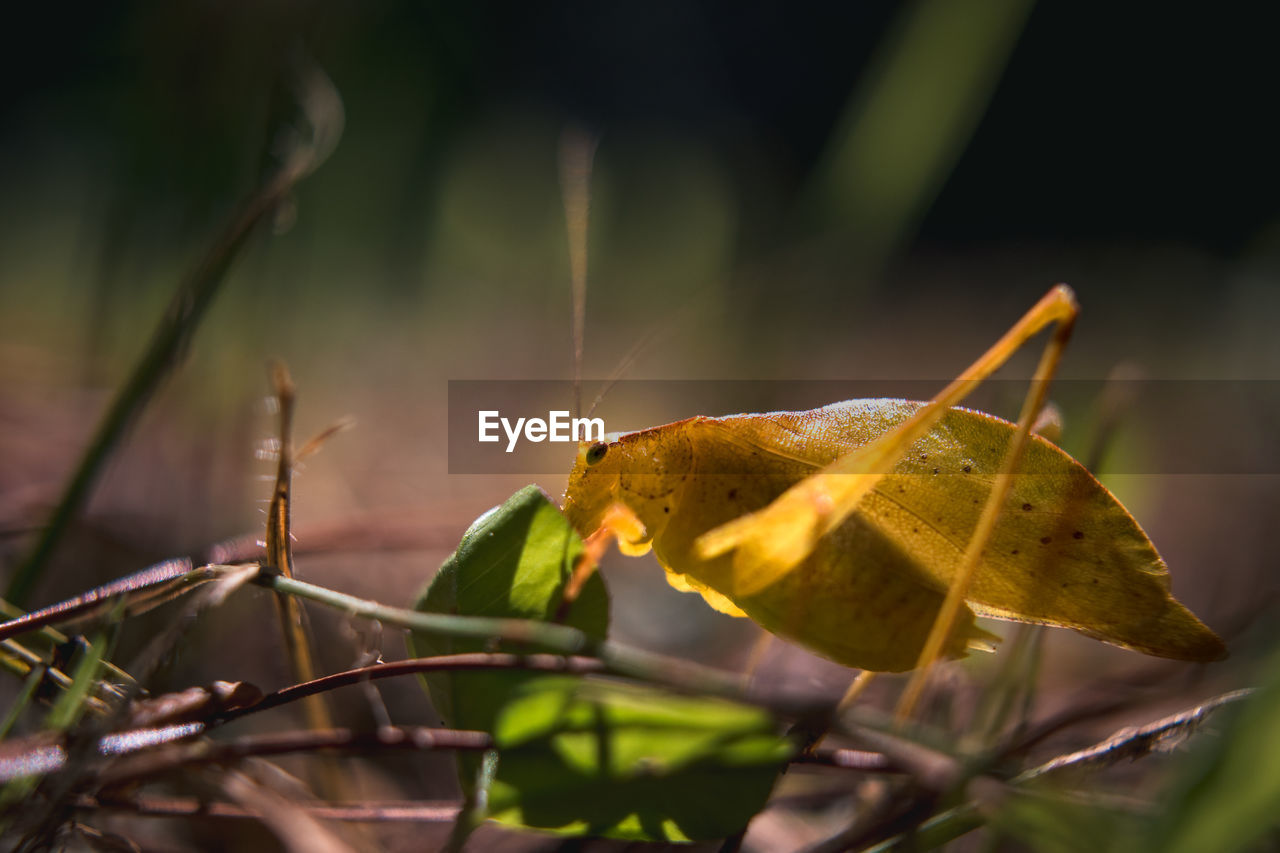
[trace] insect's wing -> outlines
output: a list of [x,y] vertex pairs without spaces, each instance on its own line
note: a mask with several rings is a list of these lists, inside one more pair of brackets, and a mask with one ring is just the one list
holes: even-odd
[[697,542],[699,556],[707,560],[733,552],[735,594],[751,595],[777,582],[808,557],[823,537],[838,528],[895,463],[910,443],[903,444],[902,429],[919,425],[921,404],[897,400],[854,400],[810,411],[744,419],[734,432],[734,440],[755,444],[761,453],[789,455],[813,463],[814,473],[797,482],[765,508],[739,517],[705,533]]
[[[851,514],[870,524],[908,555],[915,574],[939,592],[949,588],[1015,430],[1013,423],[965,409],[949,409],[927,434],[898,451],[892,463],[861,453],[917,414],[922,404],[891,400],[853,401],[762,423],[759,447],[798,457],[807,453],[816,470],[822,459],[837,459],[796,484],[763,509],[721,525],[697,540],[702,555],[733,553],[732,594],[737,601],[784,581]],[[1171,595],[1168,568],[1134,518],[1086,469],[1050,442],[1033,436],[966,598],[976,612],[999,618],[1068,627],[1102,640],[1159,656],[1191,660],[1214,660],[1226,654],[1222,641]]]
[[[1226,655],[1222,641],[1171,595],[1168,568],[1143,530],[1117,499],[1081,465],[1050,442],[1034,437],[965,598],[977,612],[993,617],[1073,628],[1101,640],[1159,656],[1190,660],[1214,660]],[[860,505],[857,512],[896,542],[941,589],[948,588],[1003,458],[1014,425],[988,415],[959,409],[952,411],[900,461],[893,474],[882,479]]]
[[[946,595],[932,576],[920,571],[914,560],[872,523],[856,514],[820,540],[796,570],[782,574],[775,582],[752,594],[739,593],[736,568],[731,554],[705,561],[695,557],[693,542],[707,530],[730,521],[746,511],[766,507],[791,486],[813,474],[823,463],[848,451],[849,433],[823,432],[821,423],[800,423],[811,413],[785,413],[703,421],[690,431],[693,470],[682,486],[679,511],[667,516],[653,548],[675,588],[701,593],[717,611],[748,616],[766,629],[845,665],[876,671],[902,671],[914,667]],[[946,657],[962,657],[974,644],[988,646],[993,636],[975,626],[972,613],[965,608],[942,652]]]

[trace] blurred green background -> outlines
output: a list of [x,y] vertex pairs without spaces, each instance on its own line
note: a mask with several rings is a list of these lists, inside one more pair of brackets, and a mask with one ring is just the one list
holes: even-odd
[[[345,103],[346,131],[336,151],[236,264],[188,355],[120,448],[37,593],[41,603],[174,554],[204,555],[212,543],[256,530],[270,466],[253,455],[273,428],[262,407],[268,358],[284,358],[299,384],[299,439],[348,414],[359,424],[306,464],[295,485],[300,574],[359,594],[401,604],[425,581],[471,519],[524,484],[521,478],[450,476],[444,451],[447,379],[564,379],[571,375],[569,263],[557,162],[561,134],[572,126],[598,136],[592,187],[585,375],[607,377],[642,338],[655,337],[626,370],[627,379],[948,379],[1057,281],[1071,282],[1085,307],[1063,373],[1098,380],[1118,367],[1167,380],[1279,379],[1280,237],[1270,31],[1246,9],[1218,13],[1062,2],[781,4],[647,3],[326,3],[292,2],[113,3],[71,9],[33,5],[11,14],[0,38],[0,552],[11,570],[184,273],[288,146],[298,63],[312,60],[329,75]],[[1111,480],[1173,568],[1175,593],[1234,645],[1236,661],[1206,676],[1227,683],[1273,640],[1275,475],[1136,476]],[[617,560],[608,565],[620,638],[741,665],[755,632],[665,588],[653,565]],[[274,687],[286,671],[274,648],[265,599],[250,599],[209,617],[173,682],[241,677]],[[1060,631],[1051,633],[1045,708],[1089,674],[1176,671]],[[1264,440],[1276,427],[1276,395],[1264,381],[1254,421],[1224,420],[1191,404],[1178,422],[1124,422],[1117,452],[1140,453],[1152,432],[1207,426],[1222,445]],[[763,665],[777,676],[843,686],[838,668],[774,646]],[[319,613],[326,668],[351,665],[361,628]],[[607,409],[610,429],[652,426],[649,412]],[[411,684],[388,700],[406,716],[426,713]],[[1093,416],[1067,411],[1067,442]],[[1028,376],[1035,354],[1024,354],[1004,375]]]

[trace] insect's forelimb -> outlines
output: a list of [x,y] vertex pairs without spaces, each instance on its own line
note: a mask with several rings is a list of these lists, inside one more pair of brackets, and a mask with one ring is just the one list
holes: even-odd
[[614,503],[607,508],[596,531],[585,539],[583,552],[576,561],[573,572],[565,588],[562,603],[562,609],[566,608],[576,600],[586,582],[596,570],[611,541],[618,540],[620,550],[625,550],[629,543],[644,541],[646,537],[645,526],[631,509],[622,503]]

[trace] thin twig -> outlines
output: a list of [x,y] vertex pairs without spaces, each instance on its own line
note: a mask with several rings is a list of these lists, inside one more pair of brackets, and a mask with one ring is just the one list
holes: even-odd
[[1019,784],[1070,768],[1093,765],[1106,766],[1124,759],[1136,760],[1153,752],[1164,751],[1179,743],[1212,713],[1225,706],[1245,699],[1254,692],[1252,688],[1244,688],[1221,695],[1191,708],[1168,716],[1143,726],[1122,728],[1105,740],[1085,749],[1057,757],[1014,778],[1011,783]]
[[[272,364],[271,376],[279,413],[279,445],[277,471],[267,516],[264,544],[266,563],[290,578],[294,575],[291,534],[293,455],[292,432],[296,395],[296,387],[284,362],[277,361]],[[287,660],[296,682],[306,682],[316,679],[316,674],[309,621],[300,601],[293,596],[277,593],[274,598]],[[342,773],[327,759],[317,768],[315,782],[327,799],[343,799]],[[333,717],[323,695],[313,694],[303,704],[303,711],[310,727],[316,730],[334,728]]]
[[607,670],[603,662],[593,658],[542,654],[522,655],[503,653],[463,653],[405,660],[360,667],[287,687],[265,696],[252,704],[230,710],[220,718],[219,722],[228,722],[243,716],[275,708],[306,697],[367,681],[426,672],[490,669],[526,670],[580,675],[605,673]]
[[482,751],[493,747],[493,738],[486,732],[424,727],[405,727],[401,726],[370,732],[357,732],[344,728],[247,735],[221,742],[203,740],[188,744],[178,744],[123,759],[108,767],[99,775],[98,782],[105,787],[153,778],[159,774],[193,766],[235,762],[246,758],[325,750],[366,750],[382,748],[417,750]]
[[193,571],[190,561],[184,558],[165,561],[138,572],[94,588],[71,598],[0,624],[0,641],[52,624],[64,622],[91,614],[113,603],[116,598],[126,596],[137,598],[142,596],[167,595],[171,584],[179,590],[211,579],[214,575],[207,566]]
[[[362,667],[323,677],[307,683],[294,685],[264,696],[257,702],[230,710],[219,718],[218,722],[227,722],[254,713],[271,709],[314,694],[366,681],[427,672],[488,669],[513,669],[581,675],[606,673],[607,669],[602,661],[594,658],[540,654],[522,655],[503,653],[463,653],[405,660]],[[823,748],[795,758],[794,763],[871,771],[890,770],[898,768],[884,753],[844,748]]]
[[611,642],[592,639],[580,630],[561,624],[520,619],[465,616],[407,610],[356,597],[264,570],[257,579],[258,584],[276,591],[303,597],[348,613],[410,630],[459,638],[485,639],[537,646],[541,650],[566,655],[583,655],[598,658],[609,673],[633,678],[681,690],[745,701],[785,713],[798,714],[812,713],[830,705],[828,697],[812,694],[765,694],[745,686],[737,674]]
[[[1017,776],[1008,783],[1010,787],[1020,788],[1028,783],[1073,768],[1102,767],[1127,758],[1135,760],[1179,742],[1214,711],[1247,698],[1253,689],[1242,689],[1222,695],[1144,726],[1121,729],[1110,737],[1090,747],[1057,757]],[[920,849],[932,849],[983,825],[985,820],[976,801],[971,801],[906,828],[869,851],[880,853],[902,848],[913,838]]]
[[[259,815],[242,807],[226,802],[206,802],[196,798],[143,796],[127,799],[116,799],[83,795],[76,799],[73,805],[76,809],[124,811],[141,816],[209,818],[218,819],[242,819],[259,820]],[[386,801],[388,802],[354,802],[332,805],[297,805],[313,817],[325,820],[388,823],[393,822],[448,823],[455,819],[460,806],[456,803]]]
[[998,759],[1003,759],[1024,754],[1029,750],[1062,730],[1091,720],[1110,716],[1133,706],[1140,700],[1132,696],[1104,696],[1085,703],[1074,705],[1037,722],[1025,730],[1015,733],[1008,743],[997,750]]
[[792,759],[792,763],[868,771],[904,772],[884,753],[856,749],[819,747],[810,752],[801,753]]
[[[423,516],[430,513],[426,508],[380,510],[294,528],[297,541],[293,545],[294,556],[322,553],[361,553],[379,551],[453,550],[457,546],[459,524],[423,523]],[[211,563],[236,563],[259,559],[262,552],[262,534],[258,532],[235,537],[215,544],[205,552],[205,561]]]

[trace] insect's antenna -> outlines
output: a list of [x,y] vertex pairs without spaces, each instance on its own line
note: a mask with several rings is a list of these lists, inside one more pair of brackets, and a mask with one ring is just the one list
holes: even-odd
[[598,137],[579,127],[571,126],[563,132],[560,143],[559,162],[562,197],[565,212],[571,276],[572,296],[573,378],[573,410],[576,416],[582,412],[581,392],[587,282],[587,238],[588,232],[591,170]]
[[689,318],[695,318],[707,310],[707,301],[704,294],[690,299],[677,308],[668,311],[668,316],[662,321],[651,326],[635,343],[619,362],[605,382],[602,388],[593,401],[585,416],[589,417],[616,383],[632,368],[637,361],[649,351],[664,337],[670,334]]
[[611,389],[659,337],[665,327],[655,325],[639,338],[618,364],[607,379],[584,416],[589,418]]

